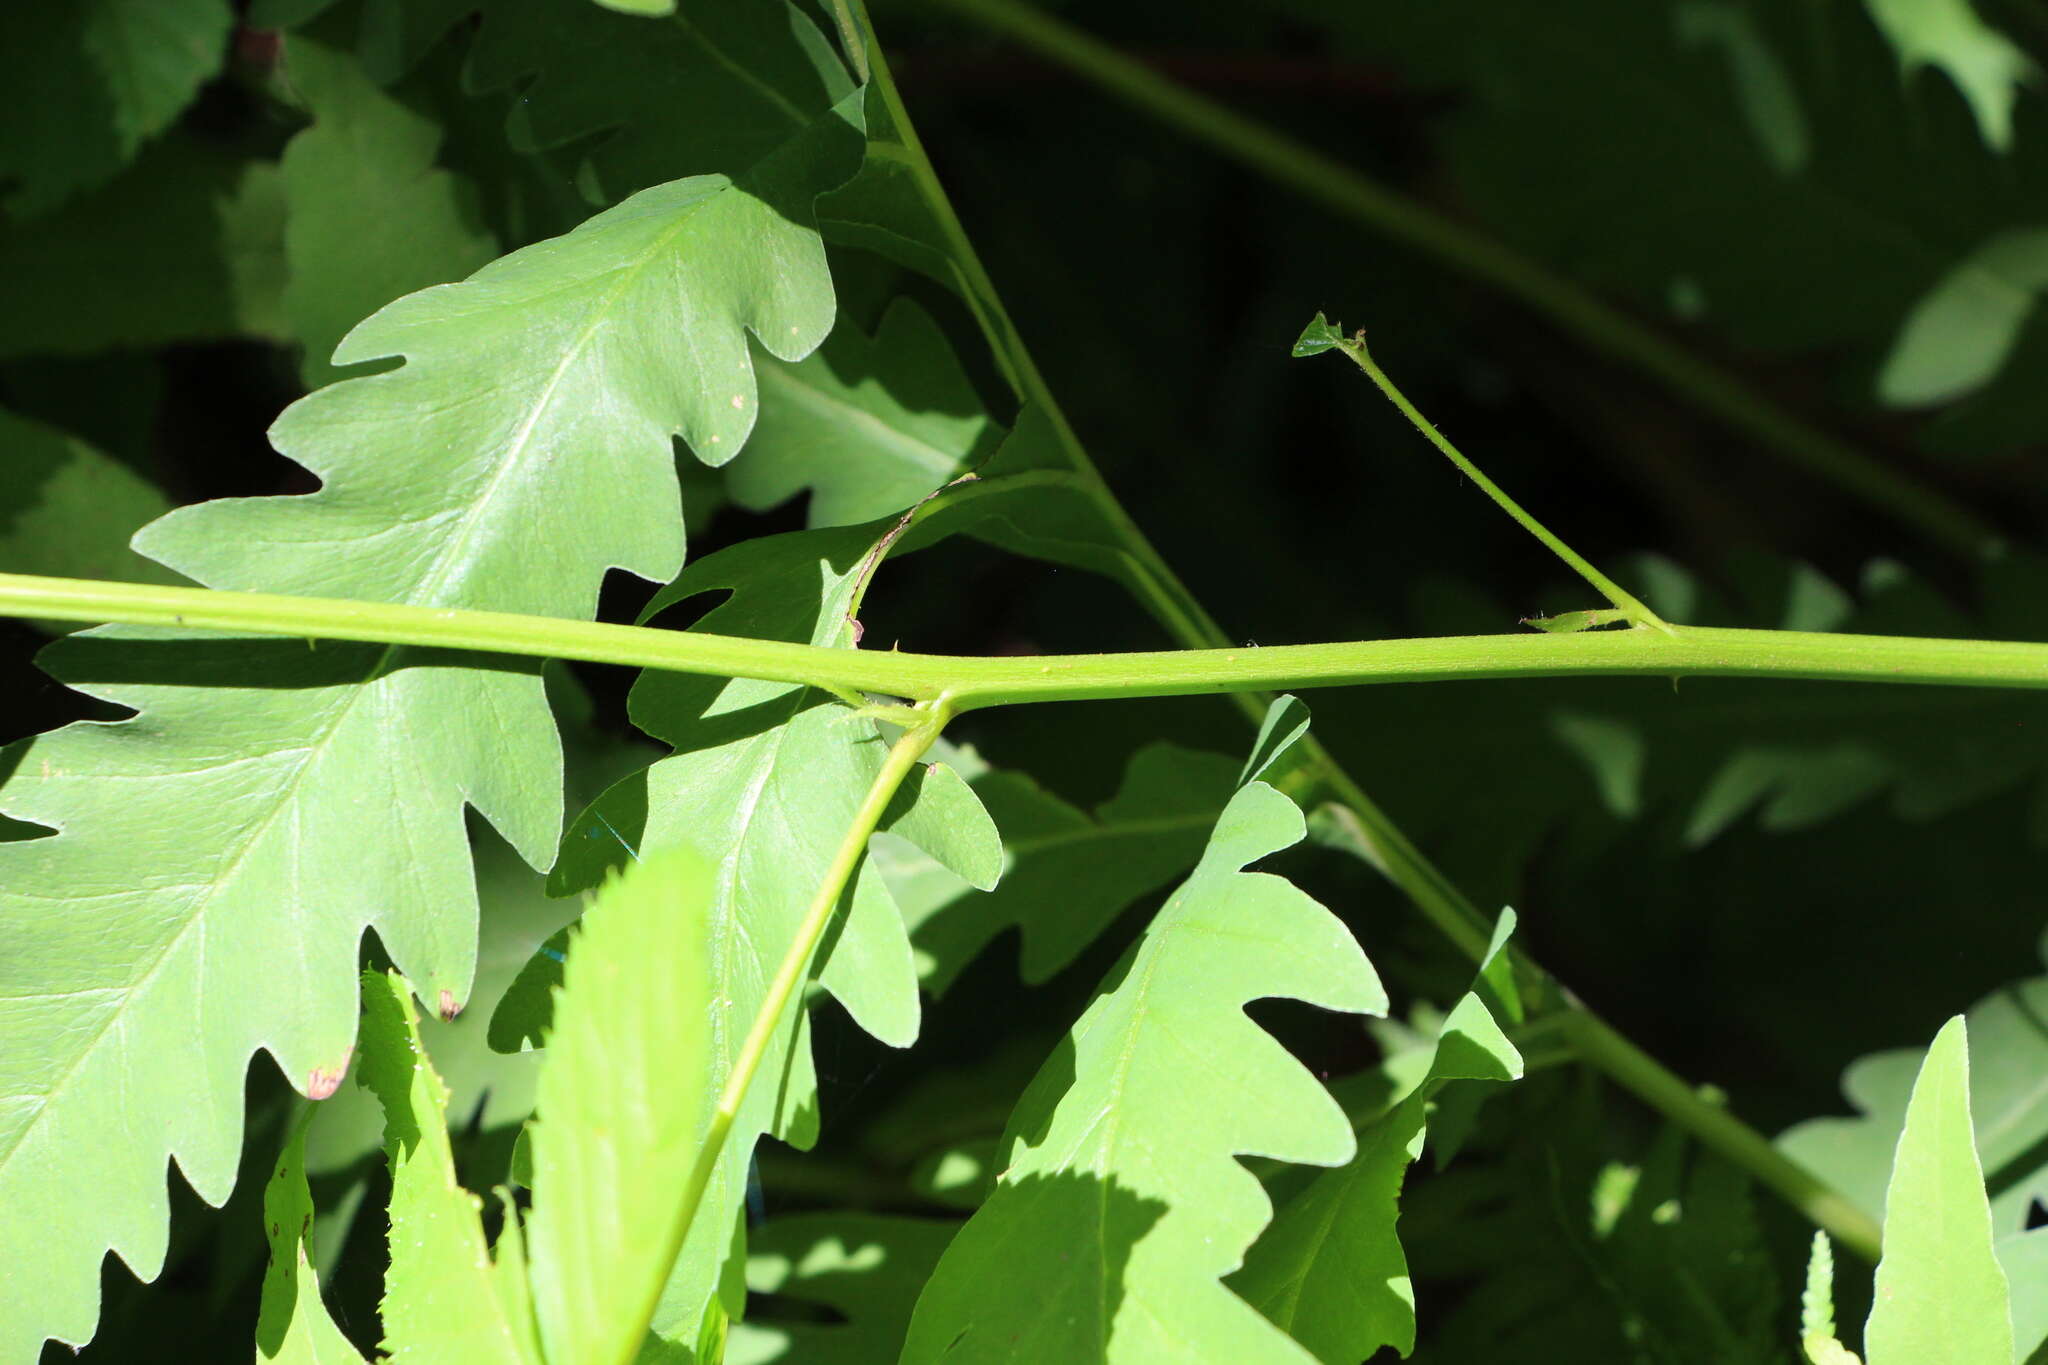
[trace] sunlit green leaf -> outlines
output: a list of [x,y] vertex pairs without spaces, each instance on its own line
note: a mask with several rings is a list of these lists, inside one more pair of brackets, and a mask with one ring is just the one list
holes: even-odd
[[950,1245],[918,1305],[903,1358],[906,1364],[937,1359],[1154,1361],[1183,1355],[1192,1340],[1215,1359],[1304,1360],[1303,1350],[1220,1285],[1271,1212],[1257,1181],[1233,1159],[1246,1151],[1313,1164],[1342,1164],[1355,1149],[1349,1128],[1327,1094],[1240,1008],[1245,1000],[1280,995],[1340,1010],[1380,1012],[1386,1000],[1363,953],[1336,919],[1286,881],[1242,868],[1301,839],[1305,823],[1292,801],[1254,780],[1225,808],[1201,864],[1168,902],[1022,1098],[1006,1135],[1007,1161],[996,1190]]
[[1960,1016],[1946,1024],[1929,1049],[1908,1103],[1886,1197],[1883,1257],[1877,1269],[1875,1297],[1865,1332],[1865,1352],[1869,1365],[1914,1365],[1935,1360],[2002,1362],[2013,1359],[2013,1333],[2006,1278],[1993,1249],[1992,1223],[1972,1125],[1966,1024]]
[[985,896],[929,857],[892,838],[878,839],[874,857],[901,906],[917,954],[919,979],[935,994],[943,994],[964,967],[994,939],[1012,925],[1022,930],[1021,971],[1026,982],[1042,982],[1066,965],[1129,906],[1194,865],[1233,786],[1238,765],[1229,759],[1156,743],[1134,754],[1118,792],[1089,815],[1059,799],[1022,774],[990,769],[970,752],[960,767],[1004,834],[1005,871],[998,887]]
[[[57,837],[0,844],[0,917],[13,944],[0,979],[8,1004],[0,1082],[0,1261],[25,1270],[0,1278],[0,1356],[35,1334],[87,1338],[103,1252],[111,1246],[145,1278],[162,1262],[167,1155],[205,1199],[222,1200],[232,1179],[247,1057],[262,1045],[303,1092],[323,1096],[337,1084],[353,1038],[353,962],[366,924],[441,1015],[454,1014],[470,989],[476,938],[464,804],[476,807],[531,864],[548,863],[559,821],[560,749],[534,666],[371,647],[223,639],[168,630],[105,629],[68,637],[45,659],[67,682],[142,713],[124,724],[75,726],[32,740],[0,803],[11,817],[61,830]],[[608,568],[667,578],[683,554],[672,436],[714,464],[737,452],[755,417],[746,330],[784,358],[800,357],[829,330],[835,308],[819,242],[805,222],[811,197],[849,172],[857,131],[822,107],[811,126],[738,181],[715,175],[652,189],[559,238],[506,257],[465,282],[406,297],[350,333],[338,363],[403,357],[401,368],[317,390],[272,428],[276,445],[323,481],[311,496],[228,500],[180,510],[143,531],[138,548],[205,585],[588,617]]]
[[459,1184],[447,1137],[446,1091],[420,1044],[411,989],[396,973],[364,973],[361,1083],[373,1089],[386,1114],[385,1148],[392,1172],[388,1269],[381,1306],[385,1354],[394,1361],[462,1365],[537,1365],[541,1359],[531,1323],[508,1312],[508,1299],[495,1281],[519,1270],[517,1264],[494,1265],[480,1219],[481,1201]]
[[596,1364],[632,1361],[682,1235],[679,1211],[701,1148],[696,1127],[709,1083],[711,983],[704,947],[713,869],[687,845],[655,853],[600,891],[570,949],[538,1098],[538,1116],[531,1128],[534,1204],[527,1227],[534,1305],[547,1358]]
[[[709,1086],[722,1087],[766,988],[887,750],[875,723],[828,694],[799,686],[649,672],[635,687],[630,710],[640,728],[677,748],[675,755],[612,788],[570,825],[554,883],[562,892],[590,885],[606,866],[677,843],[688,843],[713,861],[717,871],[706,946],[718,991]],[[702,593],[730,589],[732,595],[697,622],[704,631],[852,647],[852,618],[871,551],[888,525],[866,525],[751,540],[693,565],[649,607],[650,613]],[[764,1133],[808,1148],[819,1123],[806,1016],[794,1010],[780,1020],[764,1064],[747,1091],[655,1324],[665,1339],[692,1338],[728,1258],[753,1146]],[[901,913],[872,863],[862,865],[816,977],[861,1027],[891,1046],[907,1046],[917,1035],[920,1010],[910,947]],[[974,885],[992,886],[1001,869],[1000,841],[972,791],[951,769],[935,764],[914,771],[881,827],[906,837]],[[708,1123],[709,1093],[698,1118]]]

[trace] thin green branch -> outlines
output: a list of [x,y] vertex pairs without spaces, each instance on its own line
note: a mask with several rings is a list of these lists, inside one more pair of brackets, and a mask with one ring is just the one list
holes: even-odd
[[1063,701],[1265,692],[1386,683],[1577,675],[1721,676],[2048,688],[2048,644],[1678,626],[1656,631],[1491,635],[1129,653],[980,657],[849,649],[486,611],[0,574],[0,615],[172,627],[564,659],[723,677],[741,677],[947,703],[955,713],[995,706]]
[[1794,464],[1949,549],[1973,558],[1993,550],[2003,537],[1971,510],[1895,471],[1773,402],[1735,377],[1514,250],[1413,200],[1367,179],[1355,170],[1175,83],[1071,26],[1017,0],[926,0],[1003,34],[1159,121],[1205,143],[1222,154],[1472,278],[1484,281],[1536,311],[1597,353],[1644,372],[1673,393]]
[[[941,233],[961,294],[992,349],[996,363],[1021,402],[1043,411],[1067,464],[1122,545],[1133,596],[1179,641],[1192,646],[1227,644],[1230,639],[1185,586],[1111,490],[1071,426],[1014,323],[925,152],[861,0],[848,0],[857,18],[869,58],[871,88],[879,95],[902,145],[903,161]],[[1255,726],[1265,714],[1262,700],[1246,696],[1240,704]]]
[[1352,337],[1335,341],[1333,346],[1359,367],[1429,442],[1507,514],[1610,601],[1623,620],[1669,633],[1673,629],[1645,605],[1584,558],[1524,509],[1455,447],[1413,404],[1374,361],[1367,346],[1362,328]]
[[[1229,639],[1163,560],[1103,482],[1032,361],[925,154],[862,8],[873,81],[903,141],[903,151],[930,209],[945,230],[967,301],[1018,396],[1045,409],[1065,456],[1079,476],[1095,487],[1097,499],[1141,571],[1133,582],[1139,600],[1183,645],[1228,647]],[[1559,281],[1564,292],[1552,314],[1592,342],[1604,336],[1621,359],[1639,358],[1680,392],[1693,391],[1705,405],[1788,452],[1806,448],[1817,473],[1842,464],[1846,483],[1873,472],[1878,480],[1860,495],[1898,513],[1927,512],[1929,533],[1962,547],[1987,545],[1992,533],[1961,511],[1904,484],[1856,452],[1755,401],[1730,379]],[[1309,763],[1287,783],[1299,800],[1302,786],[1327,792],[1352,845],[1406,895],[1418,912],[1475,962],[1483,957],[1490,941],[1489,921],[1400,830],[1313,735],[1304,744]],[[1479,252],[1473,263],[1507,267],[1506,276],[1541,286],[1548,276],[1517,274],[1518,261],[1482,239],[1212,105],[1195,100],[1193,113],[1218,115],[1219,146],[1263,170],[1277,150],[1289,182],[1372,224],[1377,208],[1391,212],[1393,235],[1427,248],[1443,227]],[[1641,1066],[1623,1066],[1614,1051],[1594,1048],[1585,1057],[1654,1107],[1687,1087],[1640,1052]],[[1769,1143],[1732,1117],[1696,1130],[1703,1142],[1748,1169]],[[1142,89],[1119,92],[1147,108],[1146,91],[1167,97],[1154,111],[1171,121],[1179,91],[1095,44],[1112,80],[1119,69],[1140,76]],[[1536,994],[1572,1010],[1583,1009],[1525,954],[1513,953]],[[1234,697],[1255,725],[1263,713],[1263,699],[1248,691]],[[1541,289],[1524,300],[1540,305]]]
[[1556,1016],[1581,1057],[1651,1104],[1673,1122],[1780,1194],[1814,1223],[1864,1259],[1876,1262],[1880,1248],[1880,1227],[1867,1213],[1808,1171],[1782,1154],[1775,1146],[1727,1111],[1678,1079],[1589,1010],[1576,1005]]
[[894,743],[849,826],[770,983],[722,1087],[678,1214],[677,1250],[694,1219],[736,1117],[778,1027],[809,977],[813,958],[887,808],[911,770],[938,737],[952,712],[941,703],[925,708],[920,723],[905,731]]

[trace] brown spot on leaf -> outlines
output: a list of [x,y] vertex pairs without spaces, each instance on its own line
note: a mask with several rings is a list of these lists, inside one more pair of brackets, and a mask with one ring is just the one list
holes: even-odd
[[438,1014],[443,1021],[453,1021],[460,1013],[463,1007],[455,998],[451,990],[444,988],[438,994]]
[[315,1068],[309,1078],[306,1092],[309,1098],[316,1101],[330,1098],[337,1090],[348,1066],[348,1054],[338,1064],[330,1068]]

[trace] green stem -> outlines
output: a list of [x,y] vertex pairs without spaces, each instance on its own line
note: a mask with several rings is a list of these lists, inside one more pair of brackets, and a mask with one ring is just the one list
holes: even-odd
[[1641,1097],[1682,1128],[1781,1195],[1836,1240],[1871,1262],[1877,1260],[1880,1248],[1880,1227],[1868,1214],[1804,1168],[1783,1155],[1771,1143],[1727,1111],[1675,1077],[1584,1006],[1573,1001],[1574,1007],[1556,1016],[1581,1057]]
[[[963,297],[994,352],[996,361],[1021,402],[1042,410],[1076,479],[1125,550],[1131,590],[1139,601],[1175,638],[1188,645],[1227,644],[1230,638],[1191,594],[1116,497],[1076,435],[1023,340],[925,152],[861,0],[849,0],[857,13],[869,57],[871,88],[879,95],[902,147],[902,160],[939,229]],[[1252,697],[1240,703],[1255,725],[1262,717],[1263,705]]]
[[1353,338],[1339,343],[1337,348],[1354,362],[1411,423],[1414,427],[1506,513],[1609,600],[1626,620],[1670,633],[1672,628],[1640,601],[1620,587],[1514,501],[1434,427],[1372,359],[1361,329]]
[[679,1210],[679,1234],[674,1240],[678,1251],[701,1204],[703,1196],[751,1084],[784,1017],[809,977],[813,958],[884,814],[898,789],[950,719],[951,711],[942,703],[926,710],[921,723],[905,731],[894,743],[849,826],[770,983],[722,1087]]
[[847,0],[830,0],[835,23],[857,82],[866,83],[870,76],[866,44],[860,27],[855,21]]
[[1995,548],[2003,537],[1964,506],[1887,468],[1858,449],[1818,429],[1711,364],[1510,248],[1417,202],[1364,178],[1357,171],[1160,76],[1102,42],[1017,0],[927,0],[996,30],[1154,118],[1211,146],[1229,158],[1518,300],[1609,359],[1645,372],[1672,392],[1807,471],[1953,551],[1975,558]]
[[839,648],[486,611],[0,574],[0,615],[202,629],[555,658],[724,677],[742,677],[945,703],[956,713],[991,706],[1081,700],[1259,692],[1382,683],[1577,675],[1728,676],[2048,688],[2048,644],[1677,626],[1665,630],[1466,636],[1280,646],[1072,655],[973,657]]
[[[1734,382],[1663,339],[1487,241],[1207,102],[1196,100],[1098,44],[1058,42],[1070,30],[1042,20],[1054,39],[1049,56],[1095,55],[1092,75],[1115,89],[1121,76],[1136,82],[1117,92],[1173,122],[1185,112],[1225,150],[1263,171],[1280,166],[1295,186],[1425,249],[1443,241],[1464,249],[1463,262],[1539,307],[1548,301],[1555,319],[1623,360],[1634,359],[1724,417],[1824,474],[1832,471],[1862,496],[1962,549],[1988,545],[1996,537],[1967,513],[1905,483],[1861,456],[1746,393]],[[1229,641],[1129,518],[1094,469],[1033,363],[926,157],[870,28],[866,34],[874,81],[903,140],[903,154],[950,245],[968,303],[1020,397],[1045,408],[1072,468],[1100,489],[1098,500],[1143,570],[1134,586],[1140,600],[1184,645],[1228,645]],[[1403,891],[1420,913],[1476,962],[1486,952],[1491,933],[1486,919],[1369,798],[1313,735],[1304,746],[1310,762],[1305,774],[1329,792],[1348,843]],[[1622,1066],[1619,1053],[1595,1048],[1586,1057],[1653,1106],[1687,1087],[1639,1052],[1640,1066]],[[1758,1150],[1771,1151],[1761,1137],[1730,1117],[1698,1131],[1703,1141],[1737,1163],[1754,1168]],[[1525,954],[1514,957],[1540,993],[1578,1008]],[[1235,698],[1256,725],[1263,708],[1255,693],[1238,693]]]

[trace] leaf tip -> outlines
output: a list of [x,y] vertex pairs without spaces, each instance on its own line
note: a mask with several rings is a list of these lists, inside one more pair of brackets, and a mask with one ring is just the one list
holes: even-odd
[[441,1021],[451,1022],[462,1012],[463,1006],[456,998],[449,988],[441,988],[437,1001],[437,1011]]

